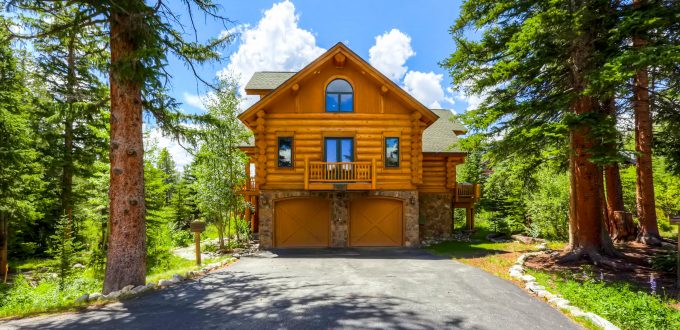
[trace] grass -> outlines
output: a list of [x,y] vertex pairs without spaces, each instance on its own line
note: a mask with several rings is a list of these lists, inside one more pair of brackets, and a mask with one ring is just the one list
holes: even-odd
[[552,292],[561,294],[564,298],[569,300],[571,304],[584,310],[598,314],[623,329],[680,329],[680,312],[671,306],[675,302],[660,295],[654,295],[634,287],[629,284],[620,282],[608,283],[597,280],[597,276],[569,273],[553,274],[537,271],[528,271],[542,285]]
[[501,278],[509,279],[508,272],[508,268],[516,261],[520,254],[529,251],[535,250],[535,246],[531,245],[527,245],[515,242],[501,243],[493,243],[485,240],[486,235],[490,233],[488,230],[480,229],[471,236],[472,242],[451,241],[438,244],[429,248],[430,251],[436,254],[449,257],[461,262],[481,269]]
[[[0,284],[0,319],[11,317],[24,317],[43,313],[71,311],[81,308],[87,304],[76,304],[74,300],[86,293],[101,292],[103,284],[99,276],[95,276],[91,270],[83,271],[65,281],[64,287],[60,289],[58,279],[54,277],[51,272],[56,272],[57,262],[49,259],[32,259],[18,262],[14,267],[24,273],[32,271],[31,279],[20,274],[14,277],[12,285]],[[174,273],[184,276],[190,271],[199,269],[195,262],[168,253],[154,259],[149,260],[146,279],[147,283],[156,282],[160,280],[170,278]],[[231,256],[221,256],[217,258],[203,260],[203,265],[225,260]]]

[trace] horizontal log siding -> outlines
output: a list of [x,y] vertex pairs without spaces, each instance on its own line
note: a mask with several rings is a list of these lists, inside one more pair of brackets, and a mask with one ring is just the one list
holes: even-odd
[[[324,137],[354,137],[354,161],[361,162],[371,162],[374,157],[377,163],[377,189],[416,189],[411,182],[411,156],[409,151],[411,144],[411,123],[409,115],[379,114],[368,115],[362,114],[295,114],[276,114],[266,116],[266,133],[264,134],[266,143],[266,180],[263,189],[304,189],[304,168],[305,156],[311,161],[323,161],[324,147]],[[386,131],[393,137],[395,132],[399,132],[401,153],[400,168],[384,168],[384,139]],[[278,154],[277,137],[290,135],[294,136],[294,168],[278,168],[277,160]]]
[[423,157],[423,162],[422,166],[423,170],[423,183],[418,188],[419,192],[443,193],[452,191],[455,186],[456,178],[456,165],[463,163],[463,158],[456,156],[431,155],[425,154]]

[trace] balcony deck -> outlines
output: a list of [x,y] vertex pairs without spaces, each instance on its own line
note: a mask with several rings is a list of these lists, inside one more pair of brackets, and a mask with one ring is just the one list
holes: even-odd
[[305,169],[304,182],[305,190],[376,190],[376,163],[375,159],[371,162],[311,162],[305,158]]

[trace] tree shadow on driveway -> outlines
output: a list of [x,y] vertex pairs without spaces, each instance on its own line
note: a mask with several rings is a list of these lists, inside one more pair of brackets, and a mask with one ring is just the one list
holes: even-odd
[[384,328],[397,329],[472,328],[463,317],[450,315],[442,316],[441,320],[433,320],[403,307],[417,303],[390,295],[372,296],[365,295],[341,296],[328,293],[330,284],[292,284],[286,276],[260,276],[240,272],[222,271],[205,277],[197,281],[187,282],[177,286],[84,312],[32,319],[18,320],[8,324],[10,328],[50,328],[73,329],[87,328],[106,329],[191,329],[222,328],[255,329]]

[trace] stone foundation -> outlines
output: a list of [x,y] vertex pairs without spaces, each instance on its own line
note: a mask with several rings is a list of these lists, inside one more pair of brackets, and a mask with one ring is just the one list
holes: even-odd
[[283,190],[261,190],[259,201],[259,238],[260,248],[273,248],[274,236],[273,227],[273,208],[276,200],[295,197],[315,197],[331,200],[330,247],[347,247],[349,239],[348,225],[349,221],[349,206],[352,199],[373,196],[380,196],[396,198],[404,201],[404,246],[411,247],[419,246],[420,241],[418,220],[419,214],[418,191],[362,191],[358,192],[348,191],[309,191],[303,190],[299,191]]
[[453,193],[419,193],[420,240],[448,237],[452,234],[452,207]]

